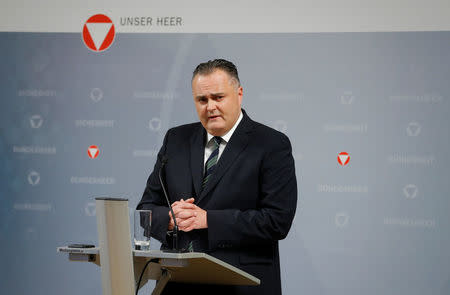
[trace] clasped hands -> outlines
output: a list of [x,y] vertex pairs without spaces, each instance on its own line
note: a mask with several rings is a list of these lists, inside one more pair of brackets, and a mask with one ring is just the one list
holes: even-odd
[[[172,209],[173,209],[178,227],[179,230],[183,231],[188,232],[195,229],[202,229],[207,228],[207,212],[194,204],[194,198],[189,198],[191,199],[177,201],[172,204]],[[174,226],[174,222],[173,217],[170,211],[169,212],[170,221],[168,227],[169,230],[173,230]]]

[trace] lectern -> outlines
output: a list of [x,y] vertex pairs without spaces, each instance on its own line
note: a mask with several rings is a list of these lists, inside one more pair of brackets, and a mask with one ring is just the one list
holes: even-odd
[[[149,280],[158,280],[152,294],[159,295],[169,281],[189,283],[232,285],[259,285],[261,280],[233,266],[205,253],[192,252],[186,253],[168,253],[157,250],[141,251],[132,249],[131,243],[130,224],[128,210],[128,200],[113,198],[96,198],[96,210],[99,246],[94,248],[80,248],[58,247],[57,252],[68,253],[70,261],[85,261],[95,263],[101,267],[102,287],[103,295],[134,295],[136,288],[140,288]],[[140,286],[136,286],[141,273],[146,263],[149,263],[142,278]]]

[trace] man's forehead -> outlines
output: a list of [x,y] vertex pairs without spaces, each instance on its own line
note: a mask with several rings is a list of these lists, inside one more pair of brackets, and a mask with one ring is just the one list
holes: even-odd
[[200,76],[193,81],[192,86],[193,90],[198,91],[221,91],[226,88],[229,84],[228,83],[228,79],[223,79],[222,77],[208,76]]
[[191,91],[193,92],[193,93],[195,97],[203,97],[214,96],[225,95],[226,91],[222,88],[218,87],[197,87]]

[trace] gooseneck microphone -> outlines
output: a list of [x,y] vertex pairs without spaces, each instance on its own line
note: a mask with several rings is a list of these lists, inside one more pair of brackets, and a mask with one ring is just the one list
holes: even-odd
[[178,245],[178,227],[173,209],[170,202],[164,183],[162,179],[162,171],[168,160],[168,157],[164,154],[161,159],[161,166],[159,170],[159,178],[160,184],[161,186],[169,208],[174,222],[173,234],[172,239],[173,244],[172,246],[172,250],[176,252],[179,252]]

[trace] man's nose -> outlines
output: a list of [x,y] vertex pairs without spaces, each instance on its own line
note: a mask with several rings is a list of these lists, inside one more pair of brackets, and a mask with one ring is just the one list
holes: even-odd
[[214,111],[216,108],[216,102],[212,100],[208,100],[207,109],[209,111]]

